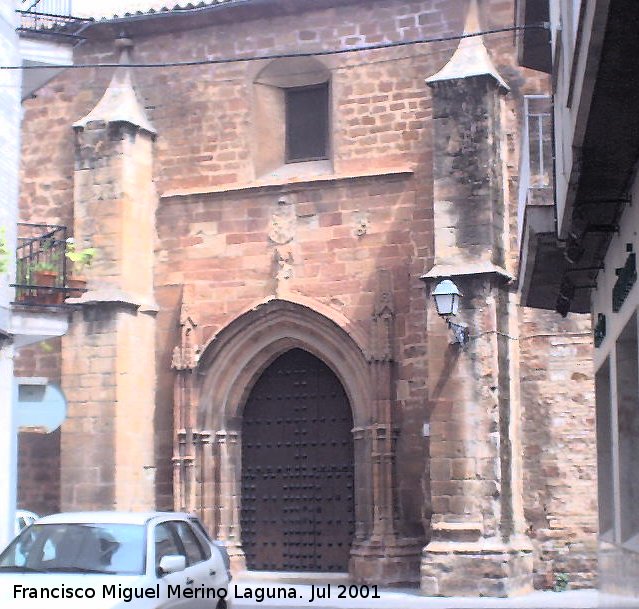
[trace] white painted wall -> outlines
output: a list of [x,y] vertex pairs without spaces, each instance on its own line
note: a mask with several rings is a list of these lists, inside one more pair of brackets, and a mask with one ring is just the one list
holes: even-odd
[[[614,517],[613,528],[600,538],[609,544],[607,555],[612,556],[611,548],[615,547],[619,554],[618,561],[624,562],[632,555],[639,556],[639,533],[636,516],[636,503],[629,499],[629,488],[636,494],[639,484],[639,465],[634,447],[637,441],[636,405],[639,401],[637,389],[637,330],[632,320],[639,310],[639,280],[632,288],[619,311],[613,312],[612,299],[613,289],[617,280],[616,269],[625,265],[630,250],[639,255],[639,179],[635,178],[631,193],[631,202],[624,211],[620,220],[620,231],[612,239],[604,261],[604,268],[597,277],[597,287],[592,296],[593,326],[597,321],[598,314],[604,314],[606,318],[606,336],[600,346],[594,350],[594,364],[600,378],[604,380],[602,390],[597,393],[597,409],[609,408],[609,415],[604,417],[598,412],[599,420],[609,419],[610,429],[598,429],[598,451],[606,451],[607,442],[611,453],[610,464],[601,475],[611,475],[612,481],[605,481],[609,497],[603,497],[605,511]],[[634,580],[630,574],[633,568],[628,562],[627,569],[629,581]],[[608,369],[609,385],[606,392],[606,377]],[[600,486],[600,502],[602,497]]]
[[[609,0],[588,0],[582,5],[574,0],[551,0],[550,7],[552,53],[555,68],[554,81],[554,107],[556,131],[556,190],[558,231],[561,238],[565,238],[570,227],[573,202],[575,191],[569,187],[570,183],[578,180],[578,157],[573,154],[581,148],[590,108],[600,54],[601,44],[607,16]],[[579,46],[575,46],[579,27],[581,31]]]
[[[4,227],[9,252],[15,252],[15,233],[17,216],[20,127],[21,107],[20,103],[21,81],[21,72],[4,70],[0,72],[0,166],[0,226]],[[12,412],[13,372],[13,345],[6,339],[0,337],[0,549],[13,537],[13,526],[16,498],[16,436]],[[0,0],[0,65],[19,65],[18,37],[15,31],[16,24],[14,0]],[[12,298],[12,289],[8,287],[12,273],[0,277],[0,332],[7,330],[10,322],[9,302]],[[12,266],[14,256],[9,255]]]
[[607,328],[606,337],[600,347],[595,350],[594,361],[595,369],[598,369],[615,348],[617,339],[633,314],[639,307],[639,280],[633,287],[619,312],[612,312],[612,293],[617,277],[615,269],[621,267],[625,264],[628,254],[626,250],[627,244],[632,244],[634,252],[639,255],[639,179],[635,179],[632,190],[631,203],[624,211],[621,218],[619,234],[613,236],[604,261],[604,269],[599,272],[597,279],[597,288],[593,293],[592,299],[594,322],[596,322],[597,314],[602,313],[606,315]]

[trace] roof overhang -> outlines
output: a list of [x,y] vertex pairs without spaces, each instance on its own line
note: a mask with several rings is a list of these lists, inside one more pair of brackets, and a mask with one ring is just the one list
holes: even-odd
[[161,33],[192,30],[214,25],[221,25],[235,22],[290,15],[361,2],[361,0],[228,0],[217,3],[193,8],[141,13],[97,21],[93,23],[82,33],[84,37],[94,40],[107,40],[123,37],[150,36]]

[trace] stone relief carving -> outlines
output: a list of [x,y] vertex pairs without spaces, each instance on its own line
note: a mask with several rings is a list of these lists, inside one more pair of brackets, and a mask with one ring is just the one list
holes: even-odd
[[294,260],[292,251],[287,248],[281,249],[279,248],[275,250],[276,274],[276,278],[278,281],[290,279],[293,275],[293,268]]
[[278,199],[278,205],[271,218],[269,234],[269,240],[278,245],[284,245],[292,241],[295,235],[296,223],[296,218],[295,207],[289,197],[283,196]]
[[377,275],[377,282],[372,320],[372,331],[371,342],[373,357],[380,361],[390,361],[393,357],[393,330],[395,313],[394,308],[392,285],[392,276],[390,271],[385,269],[379,269]]
[[370,224],[370,219],[368,214],[364,212],[356,212],[354,215],[354,236],[360,237],[366,235],[368,231]]
[[191,370],[196,368],[199,360],[201,349],[196,336],[197,324],[184,308],[180,323],[181,331],[180,344],[175,346],[173,352],[172,357],[171,368],[178,370]]

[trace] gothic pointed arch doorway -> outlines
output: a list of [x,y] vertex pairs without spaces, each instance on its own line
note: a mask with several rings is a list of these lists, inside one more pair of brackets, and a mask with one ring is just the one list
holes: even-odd
[[248,568],[256,570],[346,572],[348,568],[351,545],[355,528],[354,493],[353,418],[348,398],[340,381],[332,370],[317,357],[300,348],[293,348],[280,355],[261,374],[247,398],[242,417],[241,518],[242,543]]

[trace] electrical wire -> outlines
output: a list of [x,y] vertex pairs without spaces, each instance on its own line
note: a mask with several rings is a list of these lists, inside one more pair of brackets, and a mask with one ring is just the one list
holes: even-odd
[[[336,67],[336,71],[353,69],[363,66],[369,66],[395,62],[398,61],[408,61],[436,56],[451,51],[440,46],[437,50],[409,52],[403,55],[398,55],[390,57],[380,57],[372,58],[361,61],[350,59],[345,63]],[[223,77],[208,79],[207,84],[219,83],[238,82],[244,79],[242,77]],[[288,72],[291,76],[303,76],[314,72],[307,70],[295,70]],[[505,40],[510,40],[510,36],[495,36],[491,39],[493,43],[498,43]],[[0,89],[7,88],[19,88],[19,85],[0,84]],[[546,48],[547,45],[530,45],[530,48]],[[478,40],[473,46],[480,47],[483,43]],[[522,36],[524,32],[515,32],[516,37]]]
[[160,68],[240,63],[252,61],[325,56],[392,48],[418,44],[428,44],[441,42],[456,41],[468,38],[491,35],[506,32],[515,32],[530,29],[547,29],[547,24],[537,24],[522,26],[511,26],[467,34],[418,39],[406,41],[396,41],[351,48],[313,51],[298,53],[287,53],[240,57],[232,57],[212,59],[154,63],[132,63],[121,64],[117,62],[78,64],[40,65],[24,65],[0,66],[0,70],[58,69],[114,68],[119,67],[142,68]]
[[496,335],[515,341],[523,341],[538,338],[558,338],[562,337],[567,338],[591,337],[592,336],[591,332],[564,332],[556,334],[548,333],[543,333],[533,334],[516,337],[497,330],[487,330],[477,334],[468,336],[469,340],[475,340],[487,335]]

